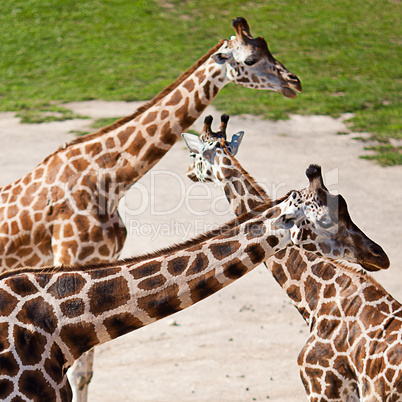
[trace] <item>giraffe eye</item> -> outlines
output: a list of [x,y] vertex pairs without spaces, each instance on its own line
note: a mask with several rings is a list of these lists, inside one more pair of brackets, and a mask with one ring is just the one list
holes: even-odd
[[320,226],[324,229],[327,229],[333,226],[335,224],[327,217],[322,217],[318,222]]
[[247,58],[244,62],[244,64],[248,65],[249,66],[255,65],[254,64],[258,61],[251,56]]

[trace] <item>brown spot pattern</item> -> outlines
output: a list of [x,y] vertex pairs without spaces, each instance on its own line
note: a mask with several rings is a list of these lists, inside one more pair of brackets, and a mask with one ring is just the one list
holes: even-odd
[[146,263],[143,265],[135,268],[129,271],[133,275],[134,279],[139,279],[147,277],[155,274],[159,272],[161,268],[161,262],[157,261],[154,261]]
[[54,309],[52,305],[45,301],[43,297],[39,296],[24,303],[24,304],[19,312],[16,317],[21,323],[31,324],[38,328],[40,328],[49,333],[53,333],[55,331],[58,321]]
[[218,243],[214,243],[209,246],[210,250],[215,258],[215,259],[220,260],[224,259],[228,257],[234,253],[239,249],[241,245],[239,241],[225,241],[227,242]]
[[85,285],[86,281],[82,276],[74,273],[64,273],[57,278],[53,285],[49,287],[48,291],[51,295],[57,299],[61,299],[67,297],[72,296],[79,293]]
[[245,252],[249,257],[253,264],[258,264],[265,260],[265,251],[261,245],[257,243],[253,243],[255,244],[250,244],[245,248]]
[[96,316],[108,311],[112,311],[128,302],[130,299],[130,292],[126,280],[122,277],[118,277],[116,278],[102,281],[94,284],[91,288],[89,296],[90,298],[90,312]]
[[[14,376],[18,373],[19,367],[19,366],[17,362],[12,353],[13,352],[7,351],[9,352],[2,352],[0,355],[0,377],[1,375],[8,376]],[[1,396],[1,392],[0,390],[0,394]]]
[[36,332],[33,332],[27,329],[17,325],[15,325],[13,334],[15,342],[15,349],[23,364],[26,365],[34,365],[40,362],[42,358],[45,348],[46,342],[46,338],[42,335]]
[[142,310],[146,311],[151,318],[155,318],[159,319],[165,317],[174,313],[181,310],[180,304],[181,303],[178,297],[179,286],[177,284],[173,284],[157,294],[146,296],[138,299],[138,305]]
[[70,351],[76,360],[84,353],[100,342],[99,341],[96,335],[94,324],[90,323],[81,322],[76,324],[68,324],[63,327],[60,332],[60,338],[66,345],[70,350]]
[[13,292],[23,297],[34,293],[38,290],[36,288],[31,281],[28,280],[26,276],[18,275],[11,277],[5,281],[6,283]]
[[167,269],[168,271],[171,275],[176,276],[182,274],[187,267],[188,266],[189,256],[184,256],[180,257],[177,257],[169,261],[168,260]]
[[39,370],[33,370],[31,371],[24,371],[19,380],[19,390],[27,397],[31,400],[35,402],[48,401],[52,401],[56,400],[56,394],[54,390]]
[[50,357],[45,360],[44,368],[49,375],[57,384],[61,383],[64,377],[63,372],[63,367],[66,361],[65,360],[62,352],[59,346],[55,342],[52,346],[50,353]]
[[143,325],[142,321],[130,313],[124,312],[105,319],[103,323],[107,331],[112,339],[116,338],[130,332],[142,327]]
[[208,258],[205,254],[201,253],[198,253],[187,271],[186,275],[189,275],[187,276],[198,274],[205,270],[208,266],[208,262],[209,262]]
[[191,300],[195,303],[202,300],[218,291],[218,290],[222,289],[223,285],[214,277],[215,272],[214,271],[206,278],[197,278],[192,280],[188,283],[190,290]]
[[241,260],[240,260],[236,258],[223,265],[224,266],[223,271],[225,276],[230,279],[234,280],[239,278],[243,276],[248,270],[248,269]]
[[138,288],[145,290],[149,290],[156,289],[160,287],[166,282],[166,278],[162,275],[160,274],[155,276],[145,279],[138,283]]
[[265,233],[266,232],[266,228],[263,221],[259,221],[255,222],[247,223],[245,226],[246,238],[249,240],[262,237]]
[[2,289],[0,289],[0,306],[3,306],[0,310],[0,316],[9,316],[14,309],[18,302],[18,299]]
[[63,314],[67,317],[71,318],[75,317],[79,317],[81,315],[85,312],[85,304],[83,300],[77,298],[73,298],[61,303],[60,308]]

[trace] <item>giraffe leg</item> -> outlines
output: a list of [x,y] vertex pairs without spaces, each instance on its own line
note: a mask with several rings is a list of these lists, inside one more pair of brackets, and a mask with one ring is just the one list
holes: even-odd
[[80,357],[67,372],[67,376],[71,387],[73,391],[73,397],[72,402],[87,402],[88,396],[88,387],[92,377],[93,373],[93,368],[94,350],[92,349]]

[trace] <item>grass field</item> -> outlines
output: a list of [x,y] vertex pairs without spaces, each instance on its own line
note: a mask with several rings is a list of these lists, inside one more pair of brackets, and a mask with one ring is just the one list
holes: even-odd
[[231,19],[241,15],[248,19],[253,36],[263,36],[267,41],[273,54],[290,70],[299,76],[303,85],[303,92],[297,99],[287,99],[278,94],[261,91],[253,91],[233,85],[225,87],[214,102],[215,106],[229,114],[251,113],[273,119],[286,118],[289,113],[338,115],[348,112],[356,114],[350,121],[353,130],[372,133],[372,139],[377,141],[378,161],[383,164],[402,164],[401,146],[389,144],[390,138],[402,140],[400,113],[401,73],[401,33],[399,21],[401,7],[398,0],[337,0],[326,2],[315,0],[271,1],[209,0],[200,1],[102,0],[3,0],[0,18],[1,39],[0,44],[0,111],[17,111],[27,121],[36,122],[45,120],[71,118],[72,113],[63,108],[63,102],[94,99],[115,100],[143,100],[150,99],[205,53],[221,39],[232,36]]

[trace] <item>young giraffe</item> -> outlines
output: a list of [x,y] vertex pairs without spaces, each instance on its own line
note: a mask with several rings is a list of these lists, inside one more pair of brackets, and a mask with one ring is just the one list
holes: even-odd
[[[214,293],[242,276],[281,249],[308,241],[304,236],[300,242],[299,234],[307,231],[317,242],[329,244],[328,249],[336,247],[342,253],[348,252],[348,236],[340,236],[309,222],[316,222],[318,216],[330,219],[334,212],[332,203],[323,210],[306,207],[304,192],[293,191],[273,208],[267,203],[251,214],[245,214],[215,231],[211,231],[192,240],[152,254],[117,262],[85,266],[34,268],[24,268],[3,273],[0,277],[0,398],[15,401],[19,400],[40,401],[71,401],[71,390],[65,374],[67,369],[84,353],[96,346],[183,309]],[[320,191],[317,175],[312,173],[308,171],[310,183],[308,191],[317,196]],[[345,220],[349,217],[341,215],[339,221]]]
[[[330,262],[304,250],[300,248],[290,247],[274,254],[266,263],[267,267],[290,298],[310,327],[310,337],[298,357],[301,377],[310,401],[381,401],[399,401],[402,397],[402,306],[372,278],[363,272],[347,267],[340,263]],[[194,155],[195,159],[188,172],[190,178],[205,181],[218,181],[224,185],[226,195],[236,214],[248,211],[250,206],[261,205],[269,198],[234,158],[243,133],[230,143],[226,141],[227,116],[223,116],[220,132],[214,134],[211,129],[211,116],[206,121],[201,140],[185,133],[185,139]],[[388,259],[384,257],[383,269],[389,265]],[[368,269],[375,270],[372,266],[362,263]],[[322,178],[317,183],[322,187]]]
[[[180,77],[148,103],[129,116],[98,132],[75,140],[48,157],[31,172],[19,180],[0,189],[0,271],[25,266],[42,266],[81,263],[108,262],[118,258],[126,238],[126,230],[117,211],[118,202],[129,188],[160,160],[173,145],[182,132],[188,128],[212,101],[222,87],[231,82],[250,88],[277,91],[288,97],[295,97],[301,89],[300,81],[272,56],[264,39],[252,37],[246,19],[238,18],[232,22],[236,35],[230,40],[221,41]],[[80,393],[79,400],[84,401],[92,372],[90,356],[86,362],[81,361],[85,368],[77,367],[77,373],[73,373],[75,393]]]

